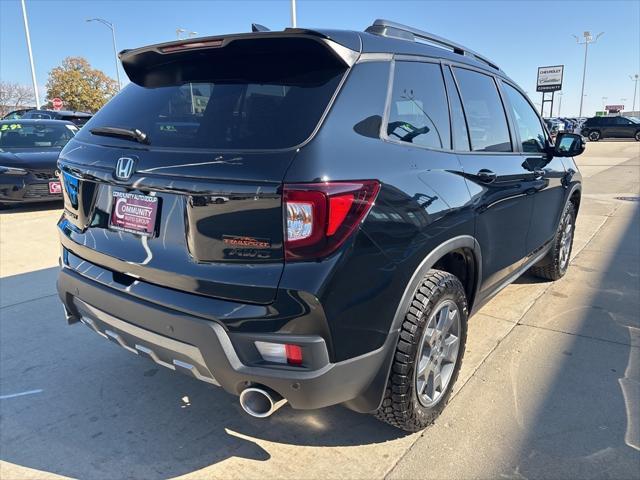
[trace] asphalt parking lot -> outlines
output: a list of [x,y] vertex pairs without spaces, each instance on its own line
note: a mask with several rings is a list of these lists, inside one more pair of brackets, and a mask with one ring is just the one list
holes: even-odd
[[571,267],[566,277],[554,284],[525,276],[502,292],[470,320],[467,351],[453,399],[436,424],[421,433],[409,435],[339,406],[305,413],[285,407],[267,420],[254,420],[242,412],[235,398],[209,385],[172,372],[122,350],[80,325],[67,327],[55,291],[58,250],[55,223],[61,213],[58,205],[0,212],[0,479],[72,478],[95,479],[134,478],[382,478],[640,478],[640,202],[617,199],[640,195],[640,142],[588,142],[585,154],[577,159],[585,178]]

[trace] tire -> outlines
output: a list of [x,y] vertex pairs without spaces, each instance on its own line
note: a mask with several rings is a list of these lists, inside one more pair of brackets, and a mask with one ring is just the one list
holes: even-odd
[[538,277],[545,279],[554,281],[560,279],[565,275],[569,265],[572,249],[575,228],[576,212],[575,205],[569,201],[564,211],[553,241],[553,247],[548,256],[530,269],[531,273]]
[[[374,414],[377,419],[408,432],[416,432],[432,424],[446,406],[461,366],[466,342],[468,308],[464,289],[458,278],[447,272],[431,268],[420,284],[405,315],[381,406]],[[434,381],[439,371],[441,382]],[[434,386],[440,382],[440,391]],[[441,328],[449,323],[449,329]],[[416,366],[422,367],[418,372]]]
[[640,141],[640,130],[636,132],[634,137],[636,141]]
[[590,131],[588,135],[588,139],[591,141],[597,142],[598,141],[601,139],[601,135],[599,131]]

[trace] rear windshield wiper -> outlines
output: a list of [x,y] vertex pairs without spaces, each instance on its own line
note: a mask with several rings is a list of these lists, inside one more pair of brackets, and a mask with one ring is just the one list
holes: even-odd
[[128,139],[141,143],[145,144],[149,144],[149,142],[147,134],[138,129],[131,129],[116,127],[111,127],[107,126],[105,127],[97,127],[90,129],[90,132],[95,135],[108,136],[121,138]]

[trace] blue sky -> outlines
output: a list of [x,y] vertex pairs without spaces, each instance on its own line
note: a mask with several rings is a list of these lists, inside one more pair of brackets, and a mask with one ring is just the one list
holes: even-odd
[[[526,90],[534,102],[539,103],[541,94],[535,92],[535,79],[538,66],[565,64],[565,71],[561,115],[578,115],[584,47],[577,45],[572,33],[581,36],[583,31],[605,32],[596,45],[590,45],[584,111],[589,115],[602,107],[604,96],[608,104],[623,103],[631,108],[634,83],[629,78],[630,74],[640,73],[640,1],[516,1],[361,1],[298,0],[298,26],[340,28],[362,30],[376,18],[386,18],[420,28],[454,40],[489,57]],[[253,21],[277,30],[290,25],[289,1],[141,0],[26,0],[38,83],[43,93],[49,71],[67,56],[84,56],[95,67],[116,78],[109,30],[101,24],[84,22],[86,18],[101,17],[115,23],[119,50],[175,39],[177,27],[181,27],[207,35],[247,31]],[[0,80],[30,84],[30,72],[19,0],[0,0]]]

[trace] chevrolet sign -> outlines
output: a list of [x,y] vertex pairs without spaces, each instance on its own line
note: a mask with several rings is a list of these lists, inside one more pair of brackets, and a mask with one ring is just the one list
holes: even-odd
[[539,92],[549,92],[561,90],[562,86],[563,73],[564,65],[560,65],[556,66],[538,67],[537,86],[536,90]]

